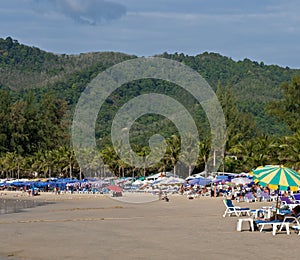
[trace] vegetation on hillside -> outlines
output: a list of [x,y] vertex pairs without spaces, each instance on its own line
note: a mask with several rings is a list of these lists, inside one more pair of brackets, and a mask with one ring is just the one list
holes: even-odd
[[[130,82],[122,86],[109,96],[99,112],[95,131],[99,152],[84,150],[87,158],[93,158],[83,168],[78,163],[70,143],[70,130],[74,110],[82,92],[90,81],[102,71],[120,62],[137,57],[119,53],[91,53],[76,55],[58,55],[23,45],[9,37],[0,41],[0,169],[2,177],[31,176],[34,171],[40,176],[56,176],[63,175],[81,177],[88,174],[103,173],[104,165],[119,176],[132,175],[145,175],[152,172],[172,170],[178,160],[180,152],[180,137],[178,131],[172,121],[162,116],[154,114],[145,115],[136,120],[130,131],[130,139],[133,149],[139,156],[144,157],[150,153],[149,140],[152,135],[158,133],[166,139],[167,149],[161,161],[155,166],[138,168],[120,160],[110,140],[110,130],[113,119],[118,110],[127,102],[133,98],[146,93],[159,93],[167,95],[175,99],[185,107],[194,118],[199,134],[199,155],[195,167],[195,171],[205,170],[205,164],[208,160],[211,138],[208,120],[201,106],[192,95],[175,84],[155,79],[146,79]],[[300,169],[300,128],[300,70],[284,68],[274,65],[269,66],[246,59],[242,61],[236,61],[215,53],[205,53],[195,56],[165,53],[159,56],[181,62],[199,72],[215,90],[223,109],[227,127],[227,140],[222,165],[222,170],[234,172],[247,171],[261,164],[283,164]],[[184,165],[188,168],[192,165]]]

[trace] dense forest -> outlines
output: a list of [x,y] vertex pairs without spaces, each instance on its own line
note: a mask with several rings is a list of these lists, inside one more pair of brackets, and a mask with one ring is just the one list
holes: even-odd
[[[130,130],[130,139],[133,149],[139,156],[144,157],[150,153],[148,141],[151,136],[158,133],[166,138],[167,148],[165,155],[158,164],[150,167],[135,167],[121,160],[116,153],[110,139],[111,124],[116,113],[125,103],[137,96],[148,93],[161,93],[174,98],[185,107],[194,118],[199,134],[199,153],[194,172],[203,171],[208,160],[211,140],[209,124],[204,111],[191,94],[174,84],[162,80],[146,79],[130,82],[120,87],[109,96],[99,112],[95,130],[99,152],[83,151],[87,154],[93,154],[93,159],[82,168],[78,163],[71,145],[71,126],[75,107],[82,92],[90,81],[101,72],[115,64],[135,58],[136,56],[110,52],[87,53],[78,55],[58,55],[46,52],[34,47],[26,46],[9,37],[0,41],[0,165],[1,177],[68,176],[79,177],[104,174],[104,166],[118,176],[145,175],[155,172],[172,170],[178,160],[180,152],[180,135],[172,122],[163,116],[152,114],[142,116],[135,122]],[[300,170],[300,70],[280,67],[276,65],[267,65],[246,59],[242,61],[235,61],[219,54],[206,52],[195,56],[164,53],[156,56],[178,61],[197,71],[213,88],[222,106],[227,126],[227,142],[220,170],[234,172],[249,171],[256,166],[268,164],[283,164]]]

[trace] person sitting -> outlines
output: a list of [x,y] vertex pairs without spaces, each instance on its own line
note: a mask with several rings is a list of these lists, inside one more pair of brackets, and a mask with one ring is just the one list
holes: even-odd
[[275,221],[273,220],[283,221],[285,217],[290,216],[295,217],[299,217],[300,215],[300,205],[298,205],[291,210],[293,211],[290,211],[284,214],[278,214],[278,213],[270,218],[268,219],[263,220],[267,222],[270,221]]
[[[284,219],[289,217],[293,217],[297,218],[300,217],[300,205],[298,205],[292,209],[293,210],[285,214],[277,214],[268,219],[266,219],[258,218],[258,219],[254,221],[254,230],[258,231],[258,224],[262,223],[275,222],[282,222],[286,220]],[[293,218],[290,219],[293,221]],[[289,220],[288,221],[289,223]]]

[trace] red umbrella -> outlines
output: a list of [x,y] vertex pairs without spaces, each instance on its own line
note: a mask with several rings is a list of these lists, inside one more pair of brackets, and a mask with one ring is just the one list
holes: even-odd
[[108,189],[115,192],[122,192],[122,187],[114,185],[109,185],[111,186],[107,186],[107,190]]

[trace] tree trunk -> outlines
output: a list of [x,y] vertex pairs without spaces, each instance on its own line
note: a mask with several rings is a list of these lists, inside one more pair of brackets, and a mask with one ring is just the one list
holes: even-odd
[[70,168],[70,179],[72,179],[72,166],[71,162],[69,166]]
[[82,180],[82,170],[80,166],[79,179]]
[[191,176],[192,170],[192,165],[189,165],[189,176]]

